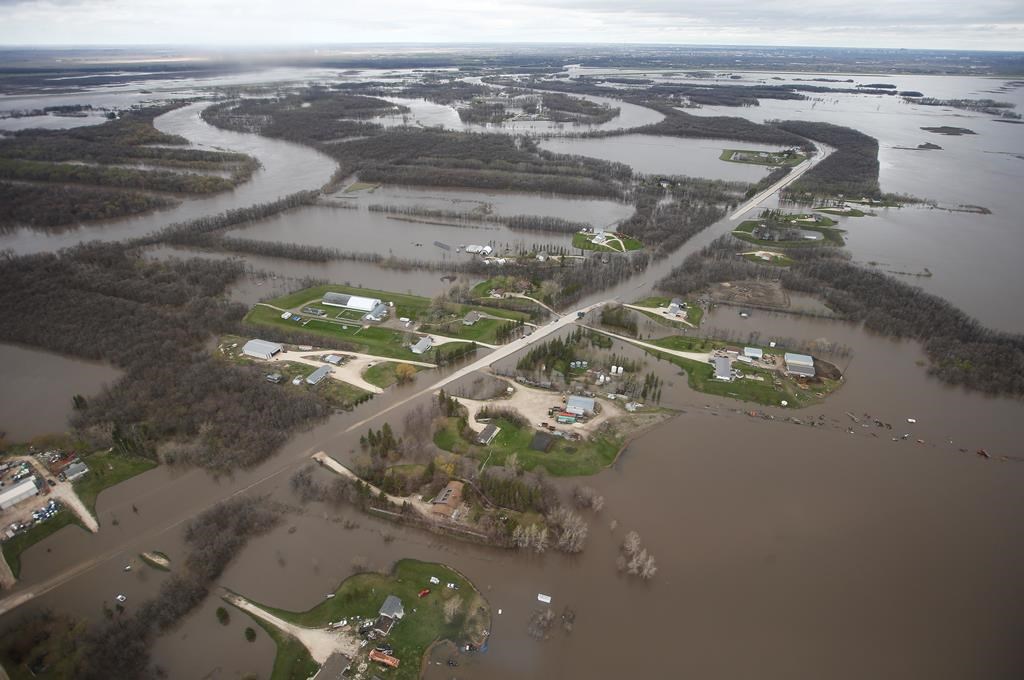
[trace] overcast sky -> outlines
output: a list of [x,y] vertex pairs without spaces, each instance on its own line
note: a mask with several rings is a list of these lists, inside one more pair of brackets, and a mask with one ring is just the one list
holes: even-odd
[[292,45],[363,42],[549,42],[798,45],[1004,50],[1024,50],[1024,0],[472,0],[76,0],[0,0],[0,43],[8,45],[166,44],[225,45]]

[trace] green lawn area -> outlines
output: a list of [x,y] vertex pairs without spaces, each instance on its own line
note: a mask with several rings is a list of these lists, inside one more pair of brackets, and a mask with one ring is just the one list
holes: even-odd
[[354,346],[356,351],[387,357],[430,361],[429,357],[414,355],[404,341],[405,334],[379,327],[370,327],[363,329],[360,325],[349,324],[346,329],[341,323],[318,319],[311,320],[304,326],[298,322],[281,319],[280,313],[269,307],[257,305],[245,317],[244,321],[257,325],[272,326],[310,333],[324,338],[329,341],[344,342]]
[[[266,607],[267,611],[287,621],[306,627],[324,627],[330,622],[352,617],[375,618],[386,597],[393,594],[401,599],[405,612],[404,618],[397,622],[387,640],[394,649],[394,655],[401,663],[398,669],[385,671],[376,664],[371,664],[374,673],[386,678],[401,678],[413,680],[419,677],[421,660],[428,647],[435,641],[445,638],[457,642],[471,640],[480,643],[482,631],[491,629],[490,607],[470,581],[444,565],[404,559],[396,563],[391,574],[369,573],[356,574],[344,580],[335,592],[335,596],[304,612],[294,612]],[[463,606],[450,623],[445,620],[444,603],[456,597],[461,598]],[[417,596],[422,588],[430,588],[431,593],[422,599]],[[431,585],[429,580],[432,575],[441,581],[441,585]],[[457,585],[459,590],[447,589],[444,584],[451,582]],[[275,679],[295,676],[276,675],[279,662],[275,662]]]
[[[686,320],[694,327],[699,327],[704,314],[703,308],[697,304],[695,300],[689,299],[684,301],[687,303],[686,314]],[[631,304],[642,307],[651,307],[655,308],[666,307],[670,304],[672,298],[665,296],[648,296]],[[655,320],[667,323],[675,327],[684,329],[692,327],[680,321],[661,314],[656,313],[640,312]]]
[[[285,309],[298,309],[311,303],[319,303],[325,293],[334,292],[381,299],[387,302],[394,302],[395,307],[391,314],[398,317],[408,317],[414,319],[424,316],[430,304],[430,299],[422,296],[335,284],[325,284],[300,290],[268,301],[268,304]],[[333,316],[342,309],[327,307],[326,311]]]
[[486,447],[464,440],[458,429],[458,418],[448,418],[435,434],[434,443],[441,449],[480,460],[489,459],[488,465],[502,465],[509,455],[516,453],[522,469],[531,470],[539,466],[554,476],[581,476],[595,474],[613,463],[625,439],[612,428],[603,429],[580,441],[573,441],[557,438],[548,452],[535,451],[529,447],[537,429],[530,427],[519,427],[501,418],[494,422],[502,429],[493,442]]
[[463,324],[461,318],[457,318],[451,321],[441,324],[422,325],[420,331],[477,342],[492,344],[497,344],[496,334],[499,327],[509,322],[495,319],[482,318],[470,327]]
[[95,504],[99,493],[105,489],[158,466],[156,462],[146,458],[113,452],[97,452],[84,457],[83,460],[89,468],[89,472],[73,483],[73,487],[78,496],[95,517]]
[[793,223],[794,227],[808,231],[814,231],[820,233],[825,237],[821,240],[812,241],[803,239],[799,240],[779,241],[761,240],[753,237],[751,232],[760,224],[761,220],[748,220],[741,223],[736,229],[732,231],[732,235],[743,240],[760,246],[780,248],[797,247],[820,247],[826,245],[832,245],[841,246],[845,244],[842,234],[842,230],[829,227],[807,225],[800,223]]
[[274,642],[277,650],[274,661],[274,665],[269,680],[306,680],[314,675],[320,667],[310,655],[304,645],[295,638],[258,618],[249,616]]
[[701,338],[686,336],[673,335],[646,341],[652,344],[669,349],[680,351],[707,352],[719,347],[725,346],[725,343],[705,338]]
[[[618,247],[616,242],[614,246],[600,245],[591,242],[591,236],[577,232],[573,234],[572,242],[572,246],[579,249],[610,252],[623,252]],[[623,235],[621,238],[623,246],[626,251],[638,250],[643,248],[643,244],[639,240]]]
[[[732,162],[758,165],[773,166],[793,167],[806,160],[806,155],[798,153],[790,154],[768,152],[767,156],[763,157],[756,155],[762,152],[757,151],[737,149],[724,149],[720,156],[720,160]],[[736,153],[743,154],[748,154],[748,157],[733,157]]]
[[[364,379],[372,384],[382,388],[386,388],[397,382],[397,376],[394,371],[399,364],[385,361],[377,363],[366,370],[363,374]],[[409,364],[418,372],[422,367]]]
[[349,383],[331,378],[322,381],[317,385],[313,386],[303,383],[298,386],[291,385],[291,380],[295,377],[306,377],[316,370],[315,366],[294,362],[280,362],[267,367],[269,372],[279,372],[285,377],[285,381],[279,386],[286,389],[307,389],[318,393],[325,397],[332,406],[342,409],[349,409],[370,393]]
[[[19,577],[21,568],[20,555],[27,549],[68,525],[77,525],[84,531],[88,531],[81,523],[77,516],[65,507],[49,519],[43,522],[36,524],[29,530],[6,541],[2,545],[3,554],[15,577]],[[40,496],[35,499],[41,507],[45,503],[45,497]]]

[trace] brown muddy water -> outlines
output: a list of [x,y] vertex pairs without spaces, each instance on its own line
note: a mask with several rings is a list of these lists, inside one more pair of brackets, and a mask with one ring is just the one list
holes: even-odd
[[[603,227],[610,227],[634,213],[633,206],[616,201],[518,193],[385,186],[370,190],[333,194],[329,204],[305,207],[256,221],[226,235],[273,242],[282,241],[333,248],[352,253],[378,253],[388,256],[431,261],[467,261],[477,256],[459,250],[467,244],[490,245],[497,253],[531,251],[535,246],[541,249],[572,248],[572,233],[513,230],[504,225],[485,221],[489,215],[504,217],[520,215],[551,217]],[[372,211],[369,206],[392,206],[402,209],[442,210],[467,216],[465,221],[455,218],[426,218]]]
[[72,398],[76,395],[89,397],[120,378],[122,374],[120,370],[108,364],[77,359],[50,352],[12,344],[0,343],[0,361],[4,365],[3,378],[0,382],[0,432],[5,433],[7,441],[25,441],[41,435],[62,432],[67,428],[67,422],[73,411]]
[[[427,678],[805,677],[810,678],[1019,678],[1024,670],[1019,644],[1024,628],[1024,548],[1018,524],[1024,508],[1024,464],[1020,450],[1024,401],[991,398],[943,385],[928,376],[919,344],[876,337],[854,324],[756,311],[746,320],[725,305],[709,312],[704,329],[742,341],[749,337],[823,339],[852,350],[831,359],[847,371],[844,385],[823,404],[796,412],[758,407],[692,392],[673,365],[646,357],[644,369],[665,378],[662,405],[679,410],[678,416],[631,442],[613,468],[585,480],[608,499],[602,515],[589,514],[590,541],[582,556],[529,556],[464,544],[359,515],[352,507],[299,506],[287,480],[317,450],[350,461],[360,433],[385,419],[362,422],[434,382],[437,372],[419,373],[414,385],[391,389],[349,414],[341,414],[293,437],[279,454],[254,469],[216,478],[201,471],[160,467],[102,493],[98,500],[99,534],[68,527],[23,554],[23,580],[14,591],[44,593],[0,621],[4,625],[31,611],[53,606],[99,620],[103,603],[124,592],[129,608],[155,593],[164,576],[138,564],[130,573],[122,568],[142,550],[161,549],[179,563],[184,554],[181,528],[189,518],[234,493],[263,494],[292,508],[279,529],[249,544],[218,583],[264,603],[292,609],[308,609],[349,574],[355,557],[383,570],[402,557],[440,561],[459,569],[480,586],[496,613],[488,652],[461,658],[459,667],[431,666]],[[868,260],[874,244],[890,238],[904,254],[930,238],[937,284],[969,312],[1013,330],[1024,330],[1024,318],[992,290],[1020,290],[1019,270],[1006,266],[1018,253],[1019,232],[1000,222],[1006,203],[980,179],[954,198],[999,209],[996,215],[965,218],[935,211],[891,211],[862,224],[846,220],[855,257]],[[154,646],[153,659],[172,678],[239,678],[250,672],[268,678],[274,649],[261,630],[253,645],[241,637],[248,618],[234,611],[229,627],[217,624],[215,595]],[[232,298],[252,302],[307,276],[429,295],[446,287],[437,273],[388,271],[360,263],[307,264],[246,256],[255,273],[233,288]],[[724,219],[639,277],[584,300],[637,299],[683,257],[736,225]],[[651,583],[636,582],[617,573],[614,561],[625,531],[637,529],[660,568]],[[546,643],[531,640],[525,630],[539,592],[551,595],[556,614],[568,605],[578,614],[572,634],[556,629]],[[962,156],[975,172],[1015,176],[1015,166],[976,149]],[[883,189],[911,190],[917,169],[896,169],[883,161]],[[894,430],[859,427],[846,413],[888,421]],[[385,416],[394,425],[418,402],[409,402]],[[617,341],[613,351],[640,359],[644,353]],[[850,121],[880,119],[859,104]],[[193,251],[159,248],[151,256],[191,255]],[[772,414],[774,421],[745,415],[750,407]],[[1011,130],[1000,144],[1010,149],[1020,138]],[[905,111],[944,120],[953,113]],[[823,424],[813,427],[785,421],[790,416]],[[556,480],[565,493],[582,480]],[[773,104],[741,114],[767,115]],[[973,453],[983,446],[993,457],[987,461]],[[965,251],[942,247],[948,237]],[[916,118],[891,125],[916,128]],[[948,88],[967,92],[958,78]]]

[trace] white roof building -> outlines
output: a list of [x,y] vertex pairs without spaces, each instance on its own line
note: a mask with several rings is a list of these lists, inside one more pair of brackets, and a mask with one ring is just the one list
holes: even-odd
[[410,347],[411,351],[415,354],[423,354],[431,349],[433,341],[430,336],[425,336]]
[[743,347],[743,356],[753,359],[761,360],[763,357],[763,350],[759,348],[747,347]]
[[30,478],[5,491],[0,494],[0,510],[5,510],[30,497],[34,496],[38,491],[34,479]]
[[332,371],[332,369],[329,365],[325,365],[318,368],[305,379],[306,383],[312,385],[316,385],[323,381]]
[[813,377],[815,373],[813,356],[793,353],[784,353],[784,359],[787,373],[793,375],[808,377]]
[[278,353],[282,352],[284,348],[281,344],[258,339],[252,339],[244,345],[242,351],[244,355],[265,360],[269,360]]
[[595,413],[596,403],[593,398],[578,396],[570,396],[567,400],[565,410],[567,412],[579,416]]
[[383,302],[379,299],[333,292],[329,292],[324,294],[322,301],[325,305],[344,308],[367,313],[373,312],[376,307]]
[[386,318],[389,312],[389,308],[387,304],[383,303],[379,303],[369,312],[364,316],[364,320],[379,322]]

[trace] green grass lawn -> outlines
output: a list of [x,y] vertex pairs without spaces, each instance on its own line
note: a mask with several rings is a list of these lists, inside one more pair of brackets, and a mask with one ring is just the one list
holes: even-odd
[[760,246],[780,248],[805,247],[820,247],[826,245],[843,246],[845,242],[842,236],[842,230],[829,227],[806,225],[794,222],[793,227],[821,233],[825,237],[821,240],[812,241],[806,240],[777,241],[761,240],[753,237],[751,232],[760,224],[760,220],[748,220],[743,222],[733,231],[732,235],[743,240]]
[[[344,580],[335,592],[335,596],[304,612],[294,612],[266,607],[266,610],[287,621],[306,627],[324,627],[330,622],[353,617],[375,618],[385,598],[393,594],[401,599],[405,612],[404,618],[396,623],[388,639],[401,663],[397,669],[384,672],[374,663],[374,672],[382,677],[414,679],[419,677],[421,660],[428,647],[437,640],[448,639],[457,642],[472,638],[478,642],[481,631],[490,629],[490,607],[470,581],[444,565],[404,559],[396,563],[391,574],[369,573],[356,574]],[[462,608],[452,621],[446,621],[443,609],[445,602],[457,597],[462,599]],[[422,588],[431,588],[431,593],[422,599],[417,596]],[[442,585],[430,585],[430,576],[438,577]],[[448,589],[443,585],[450,582],[459,586],[458,590]],[[296,677],[276,675],[276,661],[274,678]]]
[[[3,554],[15,577],[19,577],[21,568],[20,557],[23,552],[66,526],[73,525],[79,526],[83,531],[88,531],[74,513],[65,507],[49,519],[43,522],[36,524],[29,530],[2,543]],[[45,504],[45,497],[40,496],[35,499],[40,506]]]
[[[610,246],[594,244],[591,240],[592,236],[578,232],[573,234],[572,242],[572,246],[579,249],[608,252],[620,252],[618,245]],[[621,240],[626,251],[638,250],[643,248],[643,244],[639,240],[626,236],[622,236]]]
[[719,347],[725,346],[725,343],[704,338],[685,336],[673,335],[646,341],[652,344],[669,349],[680,351],[701,352],[707,352]]
[[292,636],[279,630],[261,619],[249,616],[274,642],[277,649],[270,680],[306,680],[314,675],[320,668],[319,664],[313,659],[304,645]]
[[[326,292],[334,292],[380,299],[387,302],[394,302],[395,308],[391,311],[394,316],[416,319],[424,315],[430,304],[430,299],[422,296],[335,284],[325,284],[300,290],[268,301],[268,304],[285,309],[298,309],[311,303],[319,303]],[[326,311],[332,315],[343,310],[336,307],[326,307]]]
[[78,496],[94,516],[96,515],[95,506],[96,500],[101,491],[157,466],[156,462],[146,458],[113,452],[97,452],[84,457],[83,460],[89,468],[89,472],[73,483],[73,487]]
[[548,452],[535,451],[529,447],[536,431],[534,427],[518,427],[502,418],[495,422],[502,430],[489,446],[480,446],[464,439],[458,429],[458,419],[448,418],[435,434],[434,443],[441,449],[480,460],[489,460],[488,465],[503,465],[508,456],[515,453],[522,468],[528,471],[540,466],[553,476],[581,476],[595,474],[613,463],[625,439],[612,428],[603,429],[580,441],[573,441],[557,438]]
[[244,320],[251,324],[285,328],[289,330],[305,332],[322,337],[327,341],[344,342],[354,346],[356,351],[386,357],[428,361],[431,359],[413,354],[404,341],[405,334],[379,327],[363,328],[359,325],[347,324],[347,329],[340,323],[317,319],[312,320],[304,326],[300,323],[280,318],[280,314],[271,308],[257,305],[246,316]]
[[[797,153],[787,156],[781,153],[768,152],[767,156],[763,158],[755,155],[760,152],[756,151],[737,149],[724,149],[720,156],[720,160],[731,162],[757,165],[791,167],[795,166],[806,160],[806,155]],[[734,158],[735,153],[744,153],[751,154],[752,158]]]
[[510,322],[494,319],[482,318],[470,327],[463,324],[461,318],[456,319],[442,324],[434,324],[421,326],[421,331],[477,342],[492,344],[497,344],[496,335],[499,327]]
[[376,188],[381,185],[375,183],[356,181],[351,184],[344,189],[344,193],[351,193],[360,191],[377,189]]
[[[687,305],[686,312],[686,320],[694,327],[699,327],[704,314],[704,309],[693,300],[686,300]],[[666,307],[670,304],[672,298],[665,296],[650,296],[632,303],[637,306],[657,308]],[[691,327],[679,320],[671,318],[661,314],[655,313],[641,312],[650,318],[662,322],[666,322],[675,327],[686,329]]]
[[[373,366],[369,367],[363,374],[363,378],[368,382],[382,388],[386,388],[397,382],[398,380],[395,370],[399,364],[385,361],[377,363]],[[409,364],[418,372],[422,367]]]

